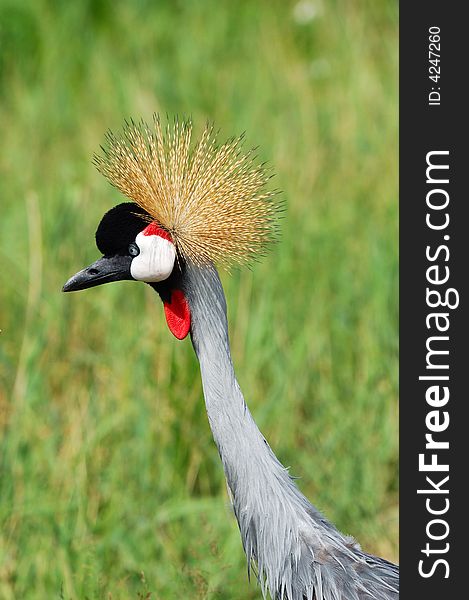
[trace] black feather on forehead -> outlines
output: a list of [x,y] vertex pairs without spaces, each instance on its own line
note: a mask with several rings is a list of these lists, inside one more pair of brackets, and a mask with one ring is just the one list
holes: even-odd
[[138,233],[142,231],[148,224],[149,214],[143,209],[132,202],[125,202],[118,205],[109,210],[103,217],[96,231],[96,244],[100,252],[106,256],[111,256],[122,253],[126,255],[129,244],[134,241]]

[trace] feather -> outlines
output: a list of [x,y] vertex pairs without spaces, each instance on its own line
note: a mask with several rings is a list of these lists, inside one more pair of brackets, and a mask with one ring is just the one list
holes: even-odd
[[109,131],[101,155],[94,154],[93,162],[110,183],[151,215],[152,219],[169,232],[182,258],[201,266],[213,262],[226,267],[249,264],[263,255],[270,243],[276,240],[278,229],[278,220],[281,204],[276,200],[277,192],[264,189],[271,176],[264,164],[258,164],[253,150],[243,151],[243,136],[231,139],[219,145],[212,125],[207,124],[199,140],[192,145],[192,121],[174,119],[173,125],[167,125],[164,134],[159,117],[155,113],[152,128],[142,120],[138,123],[131,121],[125,123],[122,133],[117,135]]

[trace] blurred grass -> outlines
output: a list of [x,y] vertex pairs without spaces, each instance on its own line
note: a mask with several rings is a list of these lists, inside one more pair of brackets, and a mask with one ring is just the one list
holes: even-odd
[[247,130],[247,144],[260,145],[259,154],[273,165],[287,205],[280,244],[256,269],[223,277],[228,301],[234,359],[240,383],[257,422],[284,464],[291,466],[302,490],[340,529],[357,537],[366,550],[397,560],[397,28],[396,1],[150,2],[0,0],[0,279],[0,598],[259,598],[259,588],[248,584],[237,526],[230,513],[221,466],[206,421],[197,364],[188,340],[178,343],[167,330],[158,298],[143,285],[124,283],[65,297],[59,290],[68,276],[97,257],[92,234],[104,210],[122,200],[89,163],[107,128],[118,128],[126,116],[151,118],[152,112],[191,114],[198,126],[213,118],[225,137]]

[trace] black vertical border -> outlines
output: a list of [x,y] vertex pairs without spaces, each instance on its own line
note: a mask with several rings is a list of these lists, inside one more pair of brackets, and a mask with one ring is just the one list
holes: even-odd
[[[469,198],[466,181],[469,177],[468,102],[464,91],[469,76],[468,59],[469,21],[462,16],[465,3],[428,1],[422,2],[400,2],[400,115],[400,358],[400,564],[402,600],[461,598],[468,594],[464,566],[469,561],[468,516],[464,509],[469,503],[469,495],[463,483],[469,482],[469,433],[466,407],[469,401],[464,374],[469,371],[469,335],[467,303],[467,280],[469,276]],[[448,286],[458,290],[460,303],[457,309],[449,310],[449,356],[443,358],[449,365],[450,400],[444,410],[449,410],[450,426],[438,439],[449,441],[449,449],[439,452],[439,462],[449,463],[449,511],[443,516],[449,524],[449,536],[440,542],[428,540],[425,528],[432,517],[425,508],[426,496],[417,494],[417,490],[425,487],[425,476],[432,473],[419,473],[418,455],[425,451],[426,415],[431,408],[425,401],[425,391],[430,383],[419,381],[419,375],[425,374],[428,330],[424,319],[430,311],[426,303],[426,269],[431,265],[425,257],[426,245],[436,248],[440,244],[447,244],[450,254],[449,261],[439,260],[441,266],[447,265],[451,271]],[[426,224],[426,195],[430,188],[426,181],[426,154],[433,150],[449,150],[449,183],[445,188],[450,194],[449,214],[451,223],[444,232],[431,231]],[[429,29],[432,25],[441,29],[441,76],[437,84],[429,79]],[[445,579],[446,569],[440,563],[431,577],[423,578],[418,572],[419,560],[426,559],[425,570],[438,558],[447,559],[449,566],[449,577]],[[437,549],[449,542],[449,552],[427,557],[421,552],[428,541]],[[441,106],[428,106],[428,95],[432,87],[441,88]],[[434,480],[438,481],[447,474],[434,473]],[[450,235],[450,240],[443,240],[443,234]]]

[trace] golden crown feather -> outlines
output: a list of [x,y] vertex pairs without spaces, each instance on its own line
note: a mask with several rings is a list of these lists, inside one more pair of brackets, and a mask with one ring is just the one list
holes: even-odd
[[243,151],[243,136],[232,138],[219,146],[213,125],[207,124],[199,140],[191,146],[192,120],[175,120],[171,126],[168,122],[164,133],[159,116],[154,114],[152,129],[144,120],[125,122],[122,133],[116,135],[109,131],[106,135],[106,147],[101,147],[103,155],[94,155],[93,162],[110,183],[149,214],[152,219],[169,232],[181,256],[198,264],[210,262],[219,263],[228,267],[234,264],[248,264],[262,256],[270,242],[276,241],[278,230],[278,218],[281,207],[276,190],[271,191],[264,189],[271,176],[264,164],[258,164],[253,150]]

